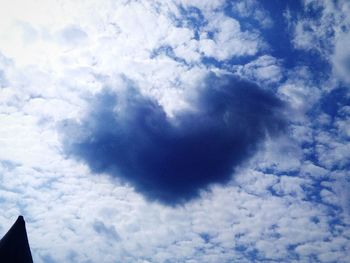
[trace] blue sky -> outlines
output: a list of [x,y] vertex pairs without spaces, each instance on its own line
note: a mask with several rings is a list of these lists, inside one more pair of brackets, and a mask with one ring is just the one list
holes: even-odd
[[350,262],[350,257],[350,157],[350,2],[319,0],[277,1],[239,0],[235,1],[215,0],[115,1],[18,0],[3,2],[0,15],[0,235],[4,234],[20,213],[25,217],[34,262],[189,262]]

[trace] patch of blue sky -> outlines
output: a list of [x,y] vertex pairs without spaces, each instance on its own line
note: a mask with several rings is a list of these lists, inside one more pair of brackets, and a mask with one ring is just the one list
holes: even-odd
[[[262,1],[262,5],[269,10],[273,21],[274,21],[272,28],[265,29],[263,32],[263,36],[270,47],[270,54],[275,57],[283,59],[283,66],[289,69],[291,69],[297,66],[308,66],[311,70],[311,74],[315,76],[313,79],[316,83],[320,83],[326,79],[330,74],[331,68],[328,61],[317,52],[313,51],[308,51],[297,49],[293,46],[292,38],[293,34],[289,23],[294,23],[300,14],[301,8],[301,1]],[[288,9],[291,16],[291,21],[287,20],[286,13]]]
[[[333,121],[342,114],[340,111],[343,106],[350,105],[350,93],[348,87],[344,86],[340,86],[340,87],[334,89],[320,99],[320,101],[318,105],[318,110],[323,112],[330,116]],[[312,116],[315,117],[317,116]]]
[[150,54],[150,58],[152,59],[158,56],[160,56],[164,55],[170,58],[179,63],[190,67],[191,63],[189,63],[183,58],[176,56],[176,55],[173,49],[170,45],[163,45],[153,50],[152,51]]
[[205,17],[200,9],[193,6],[188,7],[186,8],[182,6],[179,6],[180,15],[182,16],[178,17],[173,16],[172,18],[176,25],[180,27],[186,27],[191,28],[194,32],[194,38],[199,41],[200,33],[201,29],[208,23]]

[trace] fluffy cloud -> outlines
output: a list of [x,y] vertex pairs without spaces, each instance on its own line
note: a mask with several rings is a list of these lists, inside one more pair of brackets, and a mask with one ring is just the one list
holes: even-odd
[[[293,1],[275,3],[252,1],[184,1],[180,0],[152,1],[39,1],[6,1],[0,11],[0,105],[0,234],[4,234],[19,213],[26,217],[29,238],[35,262],[222,262],[292,261],[349,262],[349,158],[348,60],[349,4],[345,1],[303,1],[301,8]],[[212,135],[226,132],[225,136],[211,136],[212,146],[220,139],[226,142],[240,139],[241,148],[233,152],[246,161],[234,166],[236,174],[224,174],[225,184],[197,183],[187,192],[189,201],[176,208],[149,201],[156,188],[146,188],[131,172],[126,179],[106,175],[108,169],[96,169],[97,161],[110,168],[114,150],[103,151],[101,144],[95,150],[90,147],[94,142],[99,142],[109,126],[122,128],[135,138],[159,133],[161,124],[168,127],[165,136],[180,130],[185,135],[177,146],[185,152],[184,139],[204,138],[203,130]],[[272,107],[265,99],[287,103],[288,128],[278,137],[273,135],[274,125],[279,122],[280,106]],[[72,155],[67,157],[67,145],[61,145],[61,121],[71,119],[71,130],[65,130]],[[160,160],[140,148],[131,138],[129,143],[148,160]],[[81,141],[91,153],[91,160],[85,163],[87,155],[77,153]],[[140,126],[134,117],[140,117],[149,133],[131,128]],[[234,117],[249,128],[226,123]],[[215,168],[226,160],[220,151]],[[123,89],[124,85],[137,88],[134,93]],[[158,150],[157,144],[142,142],[148,147]],[[235,73],[247,80],[226,77]],[[289,27],[284,28],[284,17],[289,19]],[[113,141],[120,142],[115,136],[116,131],[112,129]],[[110,123],[98,116],[111,117]],[[217,77],[204,81],[209,74]],[[89,171],[95,166],[95,174]],[[239,136],[229,133],[238,131]]]
[[212,57],[218,60],[224,60],[229,59],[235,56],[240,56],[247,55],[251,56],[256,54],[260,49],[262,44],[257,34],[252,32],[242,32],[238,21],[232,18],[225,16],[219,14],[209,21],[208,25],[205,30],[201,35],[200,45],[200,49],[205,56]]
[[271,56],[263,55],[252,61],[242,66],[238,66],[234,67],[238,74],[242,75],[249,79],[257,82],[264,86],[270,84],[279,83],[283,76],[283,69],[281,66],[281,61]]
[[348,75],[349,71],[349,49],[346,47],[349,39],[350,17],[349,13],[350,9],[350,4],[346,1],[338,1],[334,2],[330,1],[320,1],[308,0],[303,2],[303,12],[300,14],[302,18],[294,23],[294,35],[293,44],[298,48],[308,50],[315,50],[318,52],[331,62],[335,76],[341,80],[349,83]]
[[233,12],[238,14],[238,16],[245,18],[250,18],[261,25],[264,28],[268,28],[272,26],[273,22],[270,16],[268,11],[261,6],[258,1],[254,0],[239,0],[241,1],[236,1],[232,3],[232,8]]

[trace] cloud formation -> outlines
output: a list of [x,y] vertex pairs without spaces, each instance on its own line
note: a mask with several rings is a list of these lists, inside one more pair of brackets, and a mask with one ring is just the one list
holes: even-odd
[[88,115],[79,123],[73,121],[65,123],[64,132],[66,136],[65,148],[68,153],[87,163],[94,173],[107,173],[129,183],[148,199],[172,205],[184,202],[198,196],[200,190],[213,183],[224,183],[230,180],[235,167],[254,154],[259,144],[267,135],[274,136],[284,129],[286,124],[282,112],[284,105],[272,92],[267,91],[248,81],[234,77],[219,77],[213,74],[205,80],[205,84],[191,100],[191,110],[179,111],[173,118],[169,118],[162,107],[152,98],[144,96],[134,87],[129,87],[126,92],[120,93],[104,90],[95,97]]
[[[3,212],[0,216],[0,236],[5,233],[20,213],[28,220],[28,233],[35,263],[68,262],[81,263],[92,262],[314,262],[350,262],[350,195],[350,107],[349,70],[350,2],[345,0],[329,1],[324,0],[276,1],[238,0],[234,1],[216,0],[155,0],[27,1],[6,1],[1,11],[0,36],[0,201]],[[264,143],[264,147],[250,158],[263,136],[252,147],[247,164],[234,170],[234,183],[198,186],[197,190],[210,188],[211,193],[202,192],[199,199],[176,208],[145,200],[135,190],[153,191],[166,188],[146,188],[134,177],[124,179],[130,185],[115,183],[122,174],[108,162],[102,170],[111,174],[93,175],[82,157],[80,162],[64,155],[57,134],[57,124],[66,119],[79,120],[67,123],[67,151],[76,144],[101,139],[93,136],[104,131],[98,124],[113,127],[129,127],[132,138],[138,138],[126,120],[136,116],[136,105],[144,102],[162,116],[162,106],[166,114],[161,122],[188,135],[184,119],[193,120],[203,115],[214,105],[208,94],[231,79],[214,77],[205,82],[200,80],[210,72],[233,72],[264,88],[276,91],[277,96],[288,103],[288,134],[278,137],[271,135]],[[128,94],[108,90],[100,93],[102,87],[121,88],[120,76],[126,76],[140,91],[130,89]],[[112,111],[111,123],[97,119]],[[103,94],[110,99],[111,105],[103,105]],[[89,150],[98,163],[101,154]],[[198,91],[198,97],[189,97],[188,91]],[[200,104],[206,98],[211,101],[210,107]],[[142,95],[151,93],[156,101]],[[90,110],[90,117],[85,115],[86,105]],[[85,94],[99,94],[92,99]],[[187,111],[178,112],[187,106]],[[219,177],[216,182],[225,182]]]

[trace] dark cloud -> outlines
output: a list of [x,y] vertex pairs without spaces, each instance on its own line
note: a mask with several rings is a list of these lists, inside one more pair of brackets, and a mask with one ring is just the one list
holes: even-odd
[[134,186],[136,190],[147,198],[171,205],[182,203],[198,196],[199,190],[204,189],[212,183],[224,183],[230,180],[235,167],[254,154],[259,144],[267,135],[273,136],[285,129],[285,123],[282,112],[283,104],[273,93],[262,89],[255,84],[233,77],[219,77],[212,75],[206,80],[205,87],[198,89],[198,96],[191,100],[193,110],[178,113],[173,119],[169,119],[161,106],[154,100],[139,93],[134,87],[122,93],[114,93],[106,89],[94,98],[89,115],[80,122],[66,122],[64,130],[66,139],[64,144],[66,152],[87,163],[94,173],[104,172],[117,177]]

